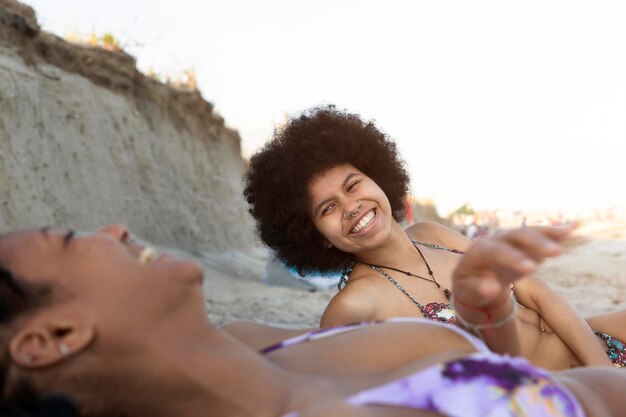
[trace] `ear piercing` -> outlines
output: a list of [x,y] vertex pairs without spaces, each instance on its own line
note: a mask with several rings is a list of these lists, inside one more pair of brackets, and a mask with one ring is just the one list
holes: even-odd
[[63,358],[68,358],[71,352],[70,348],[66,345],[62,343],[58,346],[59,351],[61,354]]
[[[63,359],[65,359],[69,357],[71,353],[71,349],[66,345],[62,343],[58,345],[58,349]],[[23,355],[23,360],[28,364],[33,364],[35,361],[35,356],[31,354],[27,354]]]
[[356,216],[359,212],[361,207],[362,207],[362,203],[360,202],[358,202],[358,206],[351,212],[346,216],[346,214],[343,214],[343,218],[347,220],[348,220]]

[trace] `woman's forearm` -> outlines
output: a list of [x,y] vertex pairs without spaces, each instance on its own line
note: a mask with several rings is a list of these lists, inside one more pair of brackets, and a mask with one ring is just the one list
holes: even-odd
[[513,313],[515,305],[510,290],[511,284],[535,272],[542,259],[560,254],[560,246],[558,242],[569,234],[571,228],[538,227],[512,230],[495,236],[479,240],[472,244],[460,261],[453,274],[453,294],[456,299],[454,305],[460,322],[482,336],[490,348],[499,352],[517,354],[521,351],[517,329],[517,319]]
[[508,290],[503,293],[503,302],[494,303],[492,306],[477,308],[472,307],[460,301],[459,295],[462,291],[457,291],[457,297],[453,299],[459,324],[482,339],[492,351],[503,354],[505,353],[511,355],[516,356],[521,354],[521,348],[518,330],[518,320],[515,314],[516,307],[514,298],[509,296]]
[[540,278],[531,275],[515,284],[515,291],[521,304],[536,311],[550,327],[577,357],[584,366],[611,366],[612,364],[592,330],[575,308],[565,299]]

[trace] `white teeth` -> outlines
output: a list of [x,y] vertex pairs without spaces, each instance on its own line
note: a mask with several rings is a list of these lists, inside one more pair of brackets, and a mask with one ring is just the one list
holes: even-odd
[[142,250],[139,257],[139,261],[144,264],[149,263],[154,260],[156,253],[154,249],[150,247],[146,247],[142,249]]
[[351,233],[357,233],[359,232],[371,223],[375,216],[375,214],[373,210],[371,210],[371,211],[367,213],[351,231]]

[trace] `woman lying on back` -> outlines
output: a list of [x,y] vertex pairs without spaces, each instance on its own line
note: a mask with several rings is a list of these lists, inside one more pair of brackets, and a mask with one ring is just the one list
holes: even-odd
[[[247,179],[246,196],[257,223],[261,239],[276,252],[279,258],[302,272],[344,270],[348,283],[332,300],[322,317],[321,327],[402,316],[418,316],[452,324],[456,318],[448,297],[451,286],[451,273],[471,241],[442,225],[424,222],[404,230],[399,222],[404,214],[404,200],[408,190],[408,175],[392,141],[371,122],[364,122],[356,115],[339,111],[332,107],[313,108],[292,120],[275,132],[274,138],[251,159]],[[522,308],[517,311],[523,343],[521,353],[535,364],[550,369],[563,369],[583,365],[625,365],[626,354],[620,340],[626,340],[626,310],[591,318],[586,322],[575,309],[540,279],[533,275],[515,283],[514,292]],[[440,157],[445,170],[445,157]],[[424,172],[424,176],[437,174]]]
[[[115,225],[90,235],[75,237],[71,233],[44,229],[16,232],[0,236],[0,290],[2,330],[1,334],[2,410],[17,416],[37,408],[36,399],[51,394],[65,394],[76,400],[82,416],[279,417],[379,416],[520,417],[616,417],[623,414],[622,393],[626,374],[611,368],[588,368],[554,374],[530,366],[525,360],[492,353],[477,339],[456,328],[421,319],[346,327],[310,333],[258,350],[208,323],[203,299],[201,267],[194,262],[178,260],[169,255],[145,256],[149,251],[129,239],[126,228]],[[540,260],[555,253],[555,245],[565,234],[564,230],[546,228],[535,231],[520,230],[476,244],[461,262],[453,279],[453,291],[459,302],[457,313],[480,328],[483,338],[495,349],[516,350],[517,342],[516,322],[508,288],[512,281],[533,270]],[[261,326],[248,334],[252,343],[275,331]],[[485,323],[485,311],[493,318]]]

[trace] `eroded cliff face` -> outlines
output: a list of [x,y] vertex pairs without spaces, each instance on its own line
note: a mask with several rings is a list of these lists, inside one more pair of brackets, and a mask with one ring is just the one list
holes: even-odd
[[245,167],[240,152],[240,140],[237,132],[224,126],[224,121],[201,96],[198,91],[177,90],[144,76],[136,70],[134,59],[124,53],[71,44],[39,29],[32,9],[11,0],[0,0],[0,231],[23,227],[49,225],[87,231],[110,222],[125,222],[140,236],[159,245],[179,248],[195,255],[230,253],[232,263],[238,256],[259,255],[261,251],[253,233],[253,225],[242,196],[242,178]]

